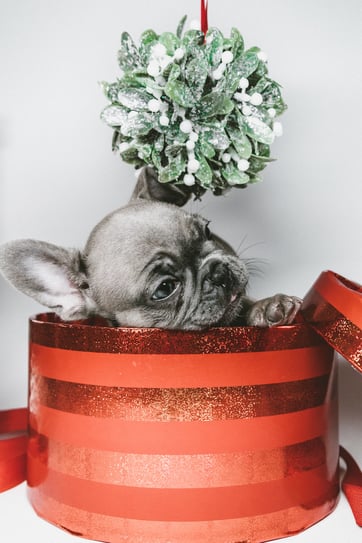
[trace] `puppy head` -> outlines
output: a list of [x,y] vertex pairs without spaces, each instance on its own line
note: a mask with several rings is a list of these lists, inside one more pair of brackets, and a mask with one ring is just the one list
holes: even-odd
[[178,207],[187,201],[190,194],[173,185],[161,185],[154,177],[152,170],[144,169],[141,175],[130,203],[107,216],[92,231],[83,252],[68,250],[47,243],[28,240],[11,242],[0,248],[0,269],[15,287],[52,309],[64,320],[82,319],[96,313],[121,326],[174,328],[179,329],[200,329],[215,325],[229,325],[240,312],[247,279],[247,272],[243,264],[227,244],[209,231],[208,222],[200,216],[186,212]]

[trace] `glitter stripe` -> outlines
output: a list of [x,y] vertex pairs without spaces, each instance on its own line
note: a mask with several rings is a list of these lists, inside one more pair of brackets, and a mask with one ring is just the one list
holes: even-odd
[[[336,473],[329,479],[325,465],[321,467],[275,481],[237,486],[214,488],[170,489],[128,487],[98,483],[65,475],[51,470],[47,470],[46,479],[38,486],[44,493],[62,503],[95,513],[132,519],[174,521],[194,521],[217,520],[247,517],[281,510],[313,501],[316,506],[322,504],[327,498],[335,495],[338,484]],[[36,465],[31,468],[36,472]],[[31,479],[28,484],[32,486]]]
[[321,274],[313,287],[327,302],[335,307],[337,311],[357,327],[362,329],[362,286],[358,284],[348,280],[343,277],[332,272],[328,271]]
[[305,410],[323,404],[327,395],[329,375],[301,381],[256,386],[180,389],[106,387],[65,382],[34,375],[32,379],[32,387],[37,389],[36,401],[50,408],[75,414],[104,418],[117,418],[130,421],[205,421],[252,418],[276,415]]
[[250,327],[240,327],[214,328],[206,331],[194,332],[167,330],[151,328],[114,328],[106,326],[105,322],[98,319],[82,322],[63,323],[54,314],[44,313],[30,320],[30,339],[32,343],[69,350],[116,353],[153,354],[184,354],[195,353],[195,354],[278,351],[288,349],[295,349],[308,346],[321,345],[322,341],[319,337],[311,328],[304,324],[268,328]]
[[238,452],[252,449],[260,450],[277,448],[323,436],[327,430],[329,416],[333,416],[334,403],[292,413],[252,419],[203,422],[137,422],[77,415],[59,411],[39,405],[30,415],[30,424],[32,429],[46,438],[67,442],[77,446],[139,454],[203,454],[233,452]]
[[315,290],[311,290],[305,300],[303,307],[303,312],[305,316],[315,329],[326,341],[355,367],[358,371],[362,372],[362,330],[342,315],[334,306],[330,304]]
[[37,488],[28,489],[29,497],[33,506],[39,515],[49,521],[77,535],[90,539],[105,541],[141,543],[149,542],[156,543],[205,543],[205,534],[208,534],[208,540],[214,542],[237,541],[246,541],[250,543],[259,543],[281,538],[304,530],[329,514],[334,508],[337,502],[337,491],[331,499],[326,499],[322,505],[305,504],[289,508],[283,511],[238,519],[191,522],[171,522],[136,520],[108,516],[94,513],[70,506],[47,496]]
[[[93,481],[124,486],[166,488],[200,488],[242,485],[276,480],[295,473],[313,469],[326,463],[326,440],[329,447],[329,436],[319,438],[277,449],[257,451],[252,450],[234,453],[195,455],[166,455],[124,454],[111,451],[97,450],[84,447],[76,447],[67,443],[48,440],[46,446],[46,455],[42,450],[42,436],[32,435],[31,452],[52,470],[72,476]],[[335,470],[338,460],[338,448],[331,442],[328,457],[330,472]],[[38,451],[35,451],[34,441],[38,442]]]
[[71,382],[104,386],[112,386],[158,388],[175,388],[235,386],[276,383],[301,380],[327,374],[330,370],[333,356],[331,349],[326,344],[295,349],[255,353],[215,353],[206,355],[200,354],[122,354],[86,352],[52,348],[36,344],[31,344],[31,367],[34,372],[47,377]]

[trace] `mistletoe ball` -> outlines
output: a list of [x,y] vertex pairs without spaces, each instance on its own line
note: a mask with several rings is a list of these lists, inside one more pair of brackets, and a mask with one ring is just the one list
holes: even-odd
[[260,180],[260,173],[270,160],[270,147],[275,137],[282,134],[281,123],[275,120],[286,108],[281,95],[280,85],[268,76],[267,57],[258,47],[245,50],[243,38],[237,29],[233,28],[228,39],[216,28],[210,28],[205,35],[197,29],[183,32],[186,16],[179,25],[176,34],[169,32],[158,35],[152,29],[143,32],[138,48],[128,33],[123,33],[118,58],[121,74],[115,83],[101,83],[109,103],[100,116],[114,131],[113,148],[125,162],[133,164],[137,168],[147,165],[156,169],[160,183],[184,184],[198,196],[208,189],[220,195],[231,186],[242,187]]

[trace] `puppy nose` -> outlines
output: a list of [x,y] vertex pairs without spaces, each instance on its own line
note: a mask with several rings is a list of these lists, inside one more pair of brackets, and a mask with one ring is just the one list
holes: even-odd
[[213,284],[217,286],[226,286],[230,279],[230,276],[229,271],[225,264],[218,262],[219,263],[214,263],[211,268],[210,271],[209,277]]
[[217,287],[229,288],[232,280],[231,276],[230,271],[227,265],[219,261],[215,261],[210,263],[209,269],[204,281],[204,290],[210,291]]

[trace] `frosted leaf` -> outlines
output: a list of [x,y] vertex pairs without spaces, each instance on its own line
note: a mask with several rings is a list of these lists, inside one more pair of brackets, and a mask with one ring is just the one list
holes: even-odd
[[167,183],[174,180],[178,179],[185,170],[186,166],[186,160],[180,153],[166,167],[161,168],[159,178],[160,183]]
[[199,55],[198,58],[193,59],[189,61],[186,70],[186,76],[187,82],[194,94],[197,99],[201,98],[206,80],[208,75],[208,65],[204,55]]
[[241,57],[238,63],[235,63],[235,67],[238,73],[239,79],[242,77],[248,78],[257,68],[259,64],[259,60],[256,52],[251,51],[249,50]]
[[158,40],[158,35],[152,30],[147,30],[142,33],[140,41],[139,52],[140,58],[143,64],[147,65],[149,61],[152,47]]
[[249,116],[244,118],[244,122],[246,133],[252,137],[255,140],[262,143],[270,145],[274,140],[274,134],[271,128],[265,123],[259,119],[253,116]]
[[202,154],[196,154],[199,163],[199,167],[195,173],[196,178],[199,180],[201,185],[205,188],[211,187],[210,186],[212,182],[213,176],[212,170],[209,165],[208,162]]
[[252,146],[250,141],[248,137],[241,131],[236,129],[231,128],[227,130],[233,145],[239,157],[243,159],[247,159],[251,156],[252,152]]
[[121,36],[121,44],[120,48],[118,52],[118,61],[121,69],[126,71],[134,68],[135,65],[141,65],[141,59],[138,50],[131,37],[127,32],[123,32]]
[[214,91],[202,97],[197,107],[200,113],[203,118],[208,118],[213,117],[219,115],[226,115],[232,111],[234,107],[234,103],[227,97],[223,94],[216,91]]
[[205,47],[206,53],[206,57],[210,66],[213,68],[217,67],[220,64],[223,51],[223,47],[224,39],[222,33],[216,28],[211,28],[207,31],[206,38],[206,43]]
[[121,127],[121,131],[122,135],[130,137],[136,137],[148,134],[149,131],[153,128],[154,124],[153,117],[151,114],[147,114],[143,112],[136,113],[135,115],[129,116],[123,121]]
[[191,91],[187,85],[180,81],[176,80],[174,81],[169,81],[166,86],[164,90],[166,95],[177,104],[183,107],[191,107],[195,102],[194,97]]
[[181,39],[184,28],[187,18],[186,14],[181,20],[178,25],[177,29],[176,34],[179,39]]
[[121,89],[118,93],[118,100],[120,104],[129,109],[133,111],[140,111],[148,109],[148,103],[150,99],[150,95],[144,91],[137,89],[128,88],[130,89]]
[[249,183],[249,175],[241,171],[236,167],[234,163],[228,162],[222,169],[222,174],[223,178],[227,181],[229,185],[233,186],[234,185],[241,185]]
[[221,150],[225,150],[230,146],[230,141],[226,134],[224,130],[220,129],[212,128],[205,128],[203,131],[203,137],[216,149]]
[[127,111],[119,106],[114,105],[110,105],[103,110],[101,114],[101,119],[107,124],[112,127],[120,126],[126,121],[128,116]]
[[174,34],[170,32],[166,32],[160,35],[159,41],[165,48],[168,55],[173,56],[175,50],[179,47],[181,42],[180,41],[175,34]]
[[232,28],[231,33],[231,39],[232,45],[231,50],[233,54],[235,60],[241,58],[239,57],[243,54],[244,48],[244,41],[242,36],[239,31],[235,28]]

